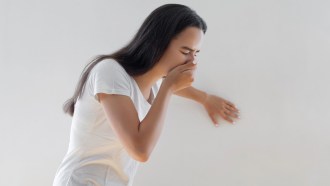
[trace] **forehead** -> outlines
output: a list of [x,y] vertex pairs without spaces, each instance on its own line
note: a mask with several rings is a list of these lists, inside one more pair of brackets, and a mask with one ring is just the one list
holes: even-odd
[[195,49],[199,49],[202,42],[202,41],[204,34],[202,30],[196,27],[188,27],[181,32],[175,37],[173,38],[172,43],[172,44],[177,47],[186,46]]

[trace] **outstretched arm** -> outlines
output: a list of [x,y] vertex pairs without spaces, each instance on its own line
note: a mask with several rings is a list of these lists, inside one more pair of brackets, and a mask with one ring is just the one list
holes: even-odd
[[238,116],[239,111],[233,103],[215,95],[212,95],[191,86],[186,88],[185,88],[174,93],[176,95],[190,99],[202,104],[208,113],[209,116],[212,120],[215,125],[218,126],[218,120],[216,119],[216,115],[218,114],[223,118],[232,124],[235,123],[232,119],[233,118],[239,118],[239,114]]
[[195,101],[201,104],[203,104],[206,99],[207,95],[207,93],[198,89],[195,88],[191,86],[188,87],[183,89],[182,89],[174,93],[176,95],[190,99]]

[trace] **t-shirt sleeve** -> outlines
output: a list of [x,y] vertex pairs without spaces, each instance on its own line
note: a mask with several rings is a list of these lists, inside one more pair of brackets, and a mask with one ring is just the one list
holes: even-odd
[[102,61],[97,64],[94,67],[91,72],[93,88],[93,95],[95,99],[99,102],[99,97],[98,99],[97,93],[117,94],[121,95],[125,95],[130,97],[131,93],[129,76],[126,72],[124,68],[120,66],[121,65],[114,61]]

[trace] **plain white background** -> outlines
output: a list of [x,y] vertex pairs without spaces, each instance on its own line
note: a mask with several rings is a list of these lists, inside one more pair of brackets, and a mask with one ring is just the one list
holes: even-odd
[[[149,161],[139,166],[134,186],[212,186],[216,185],[237,186],[323,186],[330,185],[330,89],[329,85],[330,39],[330,2],[315,0],[250,0],[196,1],[176,1],[194,9],[208,23],[208,29],[201,49],[194,87],[222,97],[235,103],[241,112],[241,118],[234,126],[220,118],[220,127],[214,127],[204,108],[197,103],[184,98],[173,96],[167,114],[165,127]],[[71,117],[62,113],[62,103],[72,95],[82,69],[95,55],[109,53],[122,47],[130,40],[149,13],[167,1],[113,1],[105,0],[83,1],[79,0],[61,1],[22,0],[18,1],[1,0],[0,7],[0,65],[1,104],[0,131],[1,135],[0,172],[0,185],[21,186],[40,186],[51,185],[57,168],[65,154],[68,147]]]

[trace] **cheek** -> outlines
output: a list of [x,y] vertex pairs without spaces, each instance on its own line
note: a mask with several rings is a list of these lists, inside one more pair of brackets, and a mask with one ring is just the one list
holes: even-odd
[[171,62],[169,63],[177,65],[185,63],[188,59],[187,60],[187,56],[186,56],[180,52],[176,51],[173,51],[170,56]]
[[173,54],[167,56],[166,61],[167,71],[169,72],[180,65],[184,64],[186,62],[186,58],[182,53],[181,56],[179,52],[179,54],[175,54],[171,53]]

